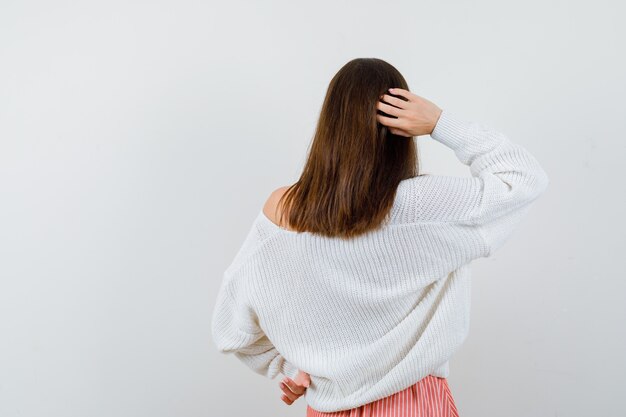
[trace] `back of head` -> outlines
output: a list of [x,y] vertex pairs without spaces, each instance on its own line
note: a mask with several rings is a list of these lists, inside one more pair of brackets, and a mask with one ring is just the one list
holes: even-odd
[[413,138],[395,135],[376,120],[376,113],[383,114],[376,107],[381,96],[392,86],[410,90],[404,78],[390,63],[376,58],[358,58],[350,61],[342,67],[332,79],[328,87],[313,140],[310,145],[307,159],[299,180],[289,188],[279,203],[281,217],[286,216],[290,229],[297,231],[307,231],[331,237],[351,238],[379,227],[386,217],[393,204],[397,187],[402,180],[416,176],[418,171],[416,146]]

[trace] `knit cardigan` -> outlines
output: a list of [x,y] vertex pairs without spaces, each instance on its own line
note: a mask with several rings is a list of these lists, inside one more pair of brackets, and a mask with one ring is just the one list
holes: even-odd
[[449,376],[449,360],[462,344],[468,334],[470,313],[470,260],[489,256],[505,242],[549,182],[546,172],[528,151],[497,130],[484,124],[465,120],[447,110],[443,110],[430,136],[453,150],[458,159],[470,168],[471,176],[421,175],[401,181],[397,188],[393,205],[383,225],[375,230],[349,240],[283,229],[259,211],[241,247],[224,273],[212,317],[212,337],[218,351],[233,354],[254,371],[273,380],[279,373],[294,378],[300,369],[310,374],[311,382],[304,395],[308,405],[317,411],[330,412],[354,408],[403,390],[429,374],[442,377]]

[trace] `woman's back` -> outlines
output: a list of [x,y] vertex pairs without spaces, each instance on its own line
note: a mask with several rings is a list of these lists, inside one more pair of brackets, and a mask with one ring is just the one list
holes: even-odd
[[402,181],[398,187],[393,206],[383,227],[352,239],[330,238],[307,232],[300,233],[279,227],[260,210],[243,245],[226,271],[213,317],[213,338],[221,352],[231,352],[257,372],[273,378],[279,373],[294,377],[299,369],[311,375],[311,383],[305,394],[306,401],[314,410],[328,412],[357,407],[402,391],[429,375],[448,377],[448,362],[467,336],[470,306],[470,261],[490,254],[501,246],[527,211],[528,206],[546,189],[548,177],[530,153],[509,141],[504,135],[484,125],[465,121],[444,110],[431,136],[451,147],[462,162],[469,164],[473,177],[420,176]]

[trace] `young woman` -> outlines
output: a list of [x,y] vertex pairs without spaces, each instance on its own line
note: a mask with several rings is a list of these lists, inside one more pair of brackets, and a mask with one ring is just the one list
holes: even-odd
[[[512,143],[504,134],[484,124],[468,121],[409,91],[403,76],[391,65],[374,57],[350,60],[331,80],[304,169],[297,183],[274,191],[257,215],[243,245],[224,274],[213,316],[212,336],[220,352],[232,353],[256,372],[273,379],[281,372],[282,400],[289,405],[304,394],[308,417],[459,416],[447,383],[449,360],[466,339],[469,322],[471,260],[489,256],[505,242],[535,200],[548,187],[548,177],[535,158],[522,146]],[[415,136],[427,135],[453,149],[460,161],[469,166],[472,177],[420,175]]]

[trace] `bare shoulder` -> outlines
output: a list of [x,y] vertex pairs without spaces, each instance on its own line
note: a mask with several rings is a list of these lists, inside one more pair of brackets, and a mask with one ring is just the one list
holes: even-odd
[[277,208],[279,200],[283,195],[289,188],[289,186],[283,186],[273,191],[265,203],[263,207],[263,211],[266,216],[274,223],[281,227],[285,227],[278,224],[278,219],[280,212],[277,212]]

